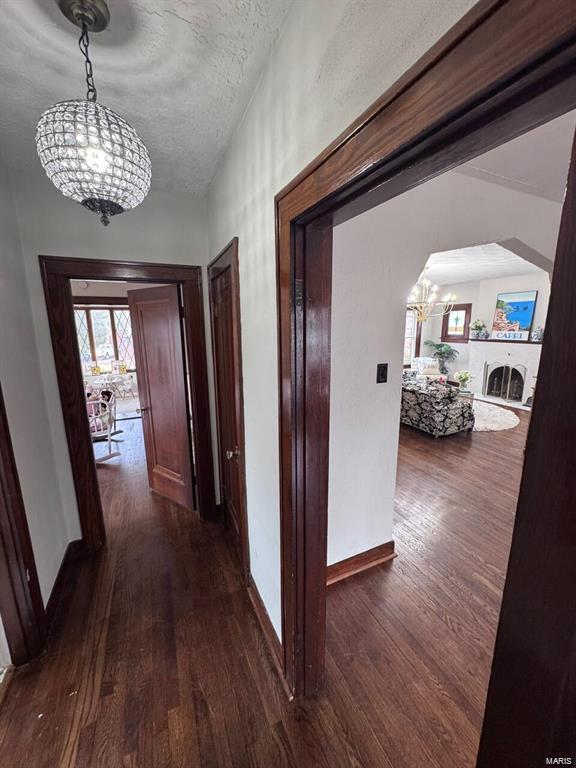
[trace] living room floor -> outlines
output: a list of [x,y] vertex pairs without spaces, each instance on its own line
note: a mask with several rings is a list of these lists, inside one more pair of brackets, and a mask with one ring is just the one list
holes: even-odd
[[303,702],[288,702],[276,675],[235,564],[218,525],[198,523],[190,513],[148,492],[140,420],[126,422],[122,458],[99,469],[108,535],[108,548],[96,557],[78,561],[66,585],[46,655],[16,673],[0,713],[0,750],[5,768],[85,768],[89,766],[273,768],[472,768],[475,762],[512,527],[529,414],[519,413],[520,425],[509,431],[460,434],[437,439],[407,427],[401,428],[395,534],[398,554],[396,560],[328,587],[326,686],[322,693]]
[[399,449],[394,534],[398,557],[393,562],[332,586],[328,592],[328,667],[329,679],[345,680],[349,697],[353,697],[395,768],[411,768],[422,765],[461,768],[475,765],[523,462],[523,454],[530,414],[515,410],[521,422],[515,429],[477,433],[462,432],[438,439],[411,427],[401,425]]

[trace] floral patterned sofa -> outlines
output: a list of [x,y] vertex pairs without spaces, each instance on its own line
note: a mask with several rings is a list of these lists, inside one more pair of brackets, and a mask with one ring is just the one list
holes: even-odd
[[425,383],[418,383],[409,376],[404,376],[402,388],[401,415],[401,423],[411,426],[431,434],[434,438],[473,429],[475,421],[473,406],[470,400],[458,397],[458,392],[457,388],[432,381]]

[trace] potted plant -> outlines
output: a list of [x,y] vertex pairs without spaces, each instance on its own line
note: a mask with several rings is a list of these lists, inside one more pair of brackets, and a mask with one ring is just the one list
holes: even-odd
[[469,338],[474,339],[485,338],[484,333],[487,337],[487,328],[485,323],[478,319],[473,321],[470,325],[469,330]]
[[459,383],[460,391],[467,391],[467,386],[474,377],[472,375],[469,371],[465,370],[461,370],[454,373],[454,379]]
[[455,360],[459,353],[456,349],[445,343],[438,343],[428,340],[424,343],[433,351],[431,355],[439,361],[440,372],[444,374],[448,374],[448,371],[446,363]]

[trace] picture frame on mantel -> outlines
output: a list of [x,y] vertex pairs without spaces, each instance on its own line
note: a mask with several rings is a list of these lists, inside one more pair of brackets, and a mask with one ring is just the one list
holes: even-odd
[[537,289],[528,291],[497,293],[496,305],[491,334],[493,340],[516,342],[517,341],[529,342],[533,324],[538,293]]

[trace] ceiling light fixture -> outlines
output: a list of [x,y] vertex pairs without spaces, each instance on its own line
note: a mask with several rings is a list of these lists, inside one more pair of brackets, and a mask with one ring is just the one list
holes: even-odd
[[107,27],[110,16],[105,0],[58,0],[58,5],[66,17],[82,30],[79,40],[79,46],[85,60],[87,92],[86,98],[59,102],[44,112],[39,121],[36,134],[36,146],[41,163],[48,177],[61,192],[90,210],[98,213],[103,224],[108,225],[111,217],[138,206],[148,194],[151,180],[151,166],[148,151],[135,130],[118,114],[98,102],[89,52],[89,32],[99,32]]
[[417,322],[424,322],[431,317],[446,315],[453,309],[454,303],[456,298],[454,294],[449,293],[440,300],[438,297],[439,288],[430,281],[425,275],[427,270],[425,268],[418,281],[411,291],[407,301],[407,307],[415,312]]

